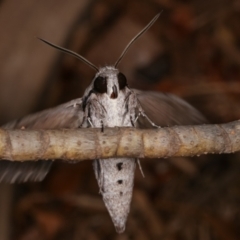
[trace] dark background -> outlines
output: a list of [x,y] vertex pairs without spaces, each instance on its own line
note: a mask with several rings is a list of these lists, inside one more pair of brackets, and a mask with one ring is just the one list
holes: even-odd
[[[118,68],[128,77],[129,87],[173,93],[185,99],[198,109],[213,123],[229,122],[240,118],[239,104],[240,100],[240,2],[236,0],[211,0],[207,1],[195,0],[132,0],[102,1],[72,0],[68,1],[58,0],[41,1],[33,0],[1,0],[0,5],[0,123],[3,124],[15,118],[62,103],[81,96],[95,74],[93,70],[79,60],[63,54],[38,41],[36,37],[41,37],[79,53],[98,66],[113,65],[128,42],[159,12],[163,10],[161,16],[148,32],[133,45]],[[229,155],[216,155],[191,158],[180,158],[157,160],[142,160],[143,168],[146,177],[143,179],[138,169],[136,172],[134,194],[125,234],[117,235],[101,199],[90,161],[75,164],[57,163],[42,183],[36,183],[12,185],[0,184],[0,240],[18,239],[16,240],[114,239],[120,240],[131,239],[198,240],[239,239],[240,231],[240,172],[239,153]]]

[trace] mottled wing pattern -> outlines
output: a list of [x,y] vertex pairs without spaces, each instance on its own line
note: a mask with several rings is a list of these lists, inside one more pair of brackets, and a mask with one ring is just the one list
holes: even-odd
[[[46,129],[69,128],[77,128],[81,125],[83,118],[84,114],[82,110],[82,100],[83,99],[79,98],[58,106],[54,108],[45,110],[44,111],[29,115],[20,119],[10,122],[2,126],[2,128],[7,129],[18,129],[22,128],[29,129]],[[37,161],[17,162],[13,162],[5,160],[0,160],[0,182],[8,182],[12,183],[16,182],[37,181],[43,180],[52,165],[52,161],[47,161],[41,160]]]
[[[207,123],[207,121],[203,115],[196,109],[185,101],[172,94],[158,92],[148,91],[142,91],[133,89],[134,93],[135,92],[140,103],[146,115],[157,125],[163,127],[167,126],[180,125],[191,125],[203,123]],[[138,122],[140,128],[152,128],[152,126],[147,119],[140,115]]]

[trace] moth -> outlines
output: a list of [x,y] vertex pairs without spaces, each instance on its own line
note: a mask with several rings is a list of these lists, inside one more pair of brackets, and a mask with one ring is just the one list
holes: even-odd
[[[113,66],[107,66],[99,68],[83,57],[74,52],[53,44],[45,40],[39,39],[49,45],[61,51],[71,55],[81,60],[96,71],[94,78],[82,97],[48,110],[33,114],[11,122],[2,127],[6,129],[15,129],[23,127],[27,129],[85,128],[100,128],[103,132],[105,127],[124,127],[155,128],[159,126],[165,126],[191,124],[195,124],[205,122],[204,117],[199,112],[186,102],[173,95],[156,92],[150,92],[131,89],[127,83],[127,79],[124,74],[119,71],[117,67],[131,45],[144,33],[151,27],[158,18],[160,14],[158,14],[131,40]],[[134,176],[137,159],[127,158],[113,158],[109,159],[97,159],[93,161],[93,166],[95,174],[103,200],[110,215],[117,232],[122,233],[125,229],[126,222],[130,209],[134,180]],[[51,166],[52,162],[48,161],[28,162],[20,163],[0,160],[0,181],[12,182],[41,181],[48,172]]]

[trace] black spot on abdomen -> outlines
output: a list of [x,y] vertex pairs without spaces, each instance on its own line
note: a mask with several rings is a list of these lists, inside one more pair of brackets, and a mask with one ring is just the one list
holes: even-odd
[[123,169],[122,168],[123,163],[121,162],[120,162],[116,164],[117,168],[119,171]]

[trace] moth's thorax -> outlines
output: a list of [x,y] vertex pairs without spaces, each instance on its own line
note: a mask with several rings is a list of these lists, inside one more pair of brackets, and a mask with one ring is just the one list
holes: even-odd
[[109,127],[132,126],[129,111],[127,110],[128,104],[127,100],[131,92],[128,88],[126,84],[126,79],[124,75],[117,69],[111,66],[107,66],[99,69],[96,74],[91,84],[84,94],[86,97],[87,103],[91,105],[90,112],[93,127],[103,127],[101,126]]
[[108,94],[104,94],[99,97],[99,99],[105,108],[106,112],[105,113],[104,120],[105,126],[109,127],[124,126],[131,126],[130,116],[128,112],[126,112],[126,100],[127,90],[123,90],[119,91],[117,99],[113,99],[108,96]]

